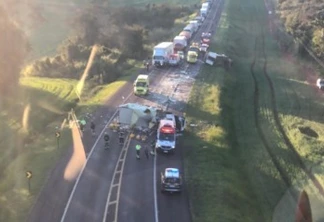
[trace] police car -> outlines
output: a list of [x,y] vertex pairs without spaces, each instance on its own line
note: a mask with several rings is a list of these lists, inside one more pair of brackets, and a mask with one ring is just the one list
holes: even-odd
[[161,172],[161,192],[181,192],[182,186],[182,180],[179,169],[175,168],[167,168],[163,171],[165,172]]

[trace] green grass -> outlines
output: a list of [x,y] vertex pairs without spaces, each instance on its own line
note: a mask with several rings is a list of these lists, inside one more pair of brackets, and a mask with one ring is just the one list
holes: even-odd
[[[90,112],[99,106],[117,91],[121,87],[126,84],[134,73],[134,68],[124,72],[125,76],[113,83],[92,89],[92,86],[86,84],[85,90],[85,94],[91,94],[76,107],[75,101],[78,97],[75,93],[76,80],[62,79],[34,78],[21,78],[21,88],[20,95],[21,101],[15,105],[10,106],[7,111],[1,111],[0,116],[1,128],[2,132],[0,136],[1,145],[0,148],[1,153],[0,162],[1,175],[0,188],[0,221],[23,221],[26,217],[45,181],[49,171],[57,161],[66,151],[70,147],[72,136],[70,131],[67,127],[62,129],[59,149],[57,149],[56,139],[54,135],[58,127],[60,127],[64,119],[68,117],[67,113],[73,107],[77,108],[77,113],[81,115],[87,112]],[[31,170],[35,176],[32,178],[31,195],[29,194],[27,180],[24,175],[26,170]],[[31,112],[28,116],[27,126],[22,123],[23,113],[29,103]],[[135,70],[139,63],[133,63]]]
[[[255,70],[256,80],[259,87],[259,119],[261,127],[266,139],[292,183],[290,190],[297,190],[306,189],[309,194],[316,218],[324,218],[320,211],[323,201],[298,164],[293,154],[285,144],[274,121],[272,109],[269,84],[263,73],[264,58],[262,56],[262,32],[265,37],[265,49],[268,61],[267,70],[275,88],[276,103],[281,123],[286,133],[308,167],[313,166],[313,170],[320,180],[323,174],[323,167],[320,162],[323,152],[323,122],[321,118],[323,103],[319,95],[310,84],[305,83],[306,76],[301,72],[300,65],[305,62],[299,60],[295,63],[287,63],[267,29],[266,14],[262,0],[245,0],[239,2],[232,0],[225,3],[225,7],[215,41],[212,46],[212,50],[229,55],[234,61],[234,65],[230,71],[226,72],[221,68],[204,67],[192,91],[187,113],[190,122],[197,123],[198,127],[190,127],[185,143],[190,149],[186,157],[186,177],[189,185],[191,202],[193,210],[194,221],[272,221],[292,221],[295,208],[293,199],[288,195],[288,191],[261,141],[255,125],[253,106],[254,83],[250,71],[250,66],[253,59],[255,39],[257,39],[256,61]],[[318,133],[318,138],[310,137],[299,132],[298,127],[309,127]]]

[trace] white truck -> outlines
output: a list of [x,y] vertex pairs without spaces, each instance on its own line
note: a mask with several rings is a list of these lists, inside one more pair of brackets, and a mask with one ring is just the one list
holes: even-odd
[[174,51],[173,46],[174,48],[173,42],[162,42],[155,46],[153,50],[152,63],[157,67],[161,67],[166,66],[168,65],[170,56],[174,53]]
[[206,2],[202,4],[202,8],[206,8],[210,9],[210,4],[207,2]]
[[209,8],[203,7],[200,9],[200,15],[205,18],[207,17],[208,9]]
[[191,24],[194,26],[195,30],[195,33],[197,31],[200,26],[200,22],[199,24],[198,21],[194,20],[192,20],[188,23]]
[[189,24],[185,27],[184,28],[183,30],[185,31],[189,31],[191,34],[192,36],[195,32],[195,28],[193,24]]
[[188,38],[187,40],[186,36],[176,36],[173,40],[174,47],[174,51],[176,52],[179,51],[183,51],[187,46]]

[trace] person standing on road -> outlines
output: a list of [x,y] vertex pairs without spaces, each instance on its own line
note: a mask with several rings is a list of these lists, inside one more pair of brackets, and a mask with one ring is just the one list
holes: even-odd
[[82,120],[79,120],[80,131],[81,129],[82,133],[84,130],[85,124],[86,126],[86,122],[83,118]]
[[121,131],[119,133],[119,144],[122,145],[124,144],[124,133],[125,132]]
[[145,149],[144,152],[146,156],[147,159],[149,159],[149,152],[147,147],[145,145]]
[[92,133],[93,137],[95,134],[95,124],[92,120],[91,122],[91,126],[90,126]]
[[135,146],[136,150],[136,158],[139,159],[140,159],[140,155],[141,145],[138,144]]
[[107,132],[105,132],[104,137],[105,145],[105,149],[108,149],[109,147],[110,138]]

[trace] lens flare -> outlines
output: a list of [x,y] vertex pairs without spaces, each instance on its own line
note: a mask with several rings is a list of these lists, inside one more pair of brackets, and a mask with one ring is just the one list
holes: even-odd
[[91,53],[88,61],[87,64],[86,68],[83,74],[76,87],[76,92],[80,100],[81,100],[82,91],[84,87],[85,80],[87,77],[90,69],[92,65],[96,54],[98,49],[98,46],[96,45],[94,45],[91,51]]
[[23,130],[24,132],[28,132],[29,118],[31,108],[30,104],[29,104],[25,106],[23,114],[22,122]]

